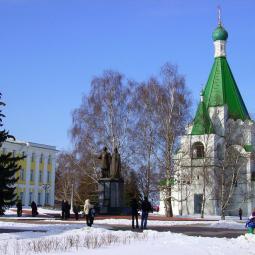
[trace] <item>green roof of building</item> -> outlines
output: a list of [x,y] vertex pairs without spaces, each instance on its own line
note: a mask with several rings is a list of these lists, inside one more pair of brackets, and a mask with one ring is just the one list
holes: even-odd
[[210,107],[227,105],[228,109],[229,117],[235,119],[239,119],[243,120],[250,119],[250,117],[247,110],[240,93],[232,73],[227,61],[225,57],[216,57],[210,75],[204,90],[204,100],[207,110],[209,106]]
[[228,33],[220,23],[217,28],[214,31],[212,37],[213,37],[213,41],[222,40],[226,41],[228,37]]
[[194,135],[210,134],[214,133],[214,131],[212,123],[205,104],[202,100],[199,104],[194,120],[192,129],[191,134]]
[[[250,119],[250,117],[241,95],[238,88],[232,73],[225,56],[225,51],[223,47],[222,51],[217,52],[207,83],[202,94],[203,98],[198,107],[193,123],[191,134],[196,135],[207,134],[214,133],[213,127],[208,111],[208,107],[225,106],[226,104],[228,111],[228,117],[229,117],[235,120],[239,119],[244,120]],[[220,12],[219,14],[219,20],[218,27],[214,30],[213,35],[213,40],[215,41],[219,40],[226,41],[228,37],[227,31],[223,28],[220,17]],[[225,47],[224,42],[221,46]],[[218,43],[215,47],[219,47]],[[218,50],[218,48],[214,48]]]

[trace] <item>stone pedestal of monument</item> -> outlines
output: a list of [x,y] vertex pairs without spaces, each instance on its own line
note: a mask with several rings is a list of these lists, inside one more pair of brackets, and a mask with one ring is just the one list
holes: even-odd
[[123,208],[123,202],[124,186],[124,182],[122,179],[102,178],[99,181],[98,187],[99,193],[99,200],[100,214],[119,214],[122,212]]

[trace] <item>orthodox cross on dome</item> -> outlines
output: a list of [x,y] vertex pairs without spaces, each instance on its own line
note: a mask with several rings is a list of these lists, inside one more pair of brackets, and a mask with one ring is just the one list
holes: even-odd
[[217,7],[218,11],[218,25],[221,26],[222,26],[221,15],[221,10],[220,6]]
[[215,47],[215,57],[225,57],[226,55],[226,41],[228,37],[228,33],[227,32],[222,25],[221,14],[221,9],[222,8],[218,7],[218,25],[216,29],[214,30],[213,35],[213,39]]

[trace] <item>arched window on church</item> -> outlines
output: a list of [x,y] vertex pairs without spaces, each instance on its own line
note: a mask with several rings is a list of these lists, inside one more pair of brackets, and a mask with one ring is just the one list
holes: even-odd
[[255,172],[253,170],[251,173],[251,181],[255,181]]
[[192,158],[204,158],[204,147],[203,143],[199,142],[197,142],[193,144],[192,147]]

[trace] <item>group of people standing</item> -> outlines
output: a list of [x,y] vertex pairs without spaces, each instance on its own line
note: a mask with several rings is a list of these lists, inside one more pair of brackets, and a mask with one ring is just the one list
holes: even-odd
[[[18,200],[16,204],[17,212],[17,216],[20,217],[22,216],[22,204],[21,200]],[[34,217],[38,215],[38,211],[36,203],[33,201],[31,202],[32,216]]]
[[[87,226],[91,227],[93,223],[95,215],[95,210],[93,205],[91,204],[89,199],[86,199],[85,202],[84,207],[83,209],[86,220]],[[62,207],[62,219],[65,220],[69,218],[70,218],[70,213],[71,207],[67,200],[63,199],[61,207]],[[73,210],[75,217],[75,219],[78,220],[79,218],[80,206],[76,205],[73,206]]]
[[144,197],[144,199],[141,203],[141,205],[140,207],[139,203],[135,197],[131,200],[131,205],[132,223],[132,228],[139,228],[138,219],[138,210],[141,208],[141,229],[146,229],[147,227],[147,223],[149,212],[153,212],[153,209],[151,204],[148,200],[148,197]]
[[61,208],[62,214],[61,216],[62,220],[66,220],[66,219],[70,218],[70,211],[71,207],[67,200],[65,198],[63,201],[62,199]]
[[[148,200],[148,197],[144,197],[144,200],[140,203],[135,197],[131,200],[130,207],[131,205],[132,223],[132,228],[139,228],[138,217],[139,213],[138,212],[141,208],[141,229],[145,229],[147,228],[147,224],[148,216],[150,212],[154,212],[151,204]],[[83,211],[86,219],[86,223],[90,228],[93,224],[96,212],[93,204],[91,204],[90,200],[86,198],[84,205]],[[68,219],[70,216],[70,206],[66,200],[62,200],[62,219]],[[79,210],[76,210],[76,206],[74,206],[74,211],[76,220],[78,220],[78,216]]]

